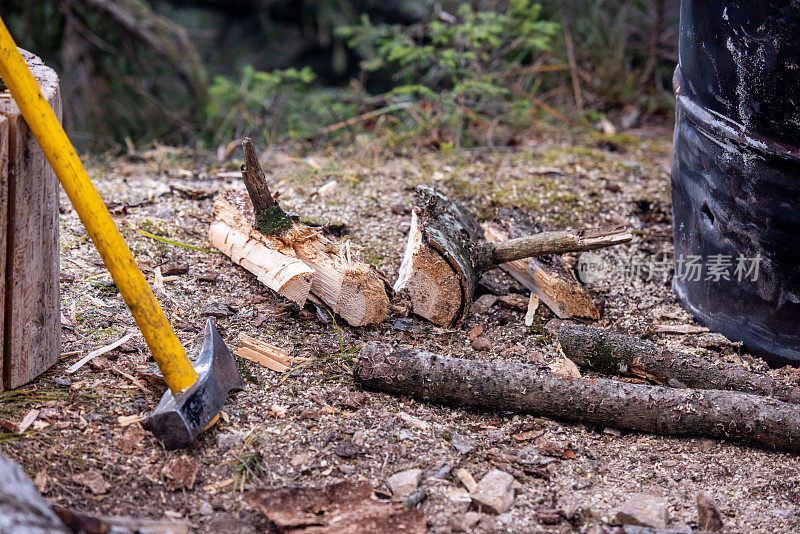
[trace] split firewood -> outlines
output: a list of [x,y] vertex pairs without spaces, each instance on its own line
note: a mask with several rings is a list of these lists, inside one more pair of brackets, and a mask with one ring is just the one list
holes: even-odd
[[580,366],[611,375],[638,377],[674,387],[704,389],[741,391],[758,395],[775,397],[782,401],[800,404],[800,387],[781,383],[762,373],[751,371],[736,365],[716,360],[704,355],[675,351],[648,341],[602,329],[564,323],[558,329],[557,334],[562,350],[566,356]]
[[262,341],[245,334],[239,334],[237,341],[238,346],[235,352],[235,354],[277,372],[282,373],[289,371],[294,364],[309,361],[309,358],[292,357],[289,352],[281,348]]
[[536,256],[597,249],[628,242],[633,236],[624,229],[567,231],[539,233],[496,243],[478,242],[484,235],[473,215],[451,198],[427,186],[418,186],[414,197],[411,226],[404,256],[394,288],[397,292],[406,291],[410,299],[413,312],[440,326],[454,326],[466,317],[480,274],[501,264]]
[[390,289],[385,278],[374,266],[359,260],[356,247],[347,240],[339,241],[324,235],[317,229],[303,224],[283,210],[269,190],[255,151],[249,139],[244,139],[245,163],[242,167],[242,175],[249,194],[230,190],[215,200],[215,220],[210,229],[211,243],[238,264],[257,276],[260,281],[278,293],[302,305],[308,298],[316,297],[349,324],[355,326],[381,322],[388,314],[390,307]]
[[580,378],[554,374],[531,365],[500,361],[479,361],[447,357],[416,349],[394,349],[389,345],[372,342],[362,348],[354,372],[354,379],[361,387],[453,406],[474,407],[499,411],[520,411],[538,416],[594,425],[673,436],[699,436],[743,441],[769,448],[800,452],[800,410],[797,405],[746,393],[716,390],[681,389],[641,384],[634,384],[599,378]]
[[[597,320],[600,314],[591,298],[577,280],[570,265],[560,255],[543,255],[533,258],[516,260],[501,264],[500,268],[504,270],[540,299],[559,318],[582,317]],[[499,208],[496,221],[485,222],[481,225],[488,242],[496,243],[541,231],[524,211],[517,208]]]

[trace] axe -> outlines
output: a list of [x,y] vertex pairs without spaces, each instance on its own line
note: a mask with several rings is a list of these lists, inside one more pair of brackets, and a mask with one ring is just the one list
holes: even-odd
[[243,383],[232,355],[211,321],[206,322],[204,342],[194,368],[89,177],[68,137],[41,92],[4,23],[0,19],[0,76],[8,88],[28,126],[38,142],[100,254],[115,283],[132,314],[169,388],[148,422],[153,434],[168,448],[182,448],[192,443],[199,433],[217,419],[228,393],[243,388]]

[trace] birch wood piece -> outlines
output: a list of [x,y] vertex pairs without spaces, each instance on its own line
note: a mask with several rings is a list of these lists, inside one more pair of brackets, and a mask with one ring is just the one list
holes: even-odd
[[483,231],[470,213],[457,202],[428,186],[417,186],[413,201],[412,224],[404,256],[394,288],[398,292],[405,292],[410,299],[413,312],[441,326],[451,327],[463,321],[467,315],[480,274],[501,264],[527,257],[595,249],[631,241],[633,235],[620,228],[601,230],[585,229],[580,231],[546,232],[495,243],[479,242],[483,235]]
[[520,411],[539,416],[581,423],[673,436],[689,435],[742,441],[768,448],[800,452],[800,412],[794,404],[740,392],[713,390],[681,389],[621,382],[602,378],[578,378],[550,373],[534,366],[512,362],[494,361],[488,362],[446,357],[416,349],[394,349],[388,345],[373,342],[362,348],[354,372],[355,382],[366,389],[411,396],[421,400],[455,406],[474,407],[499,411]]
[[241,266],[256,276],[259,281],[280,295],[303,306],[308,297],[315,271],[298,258],[276,250],[265,243],[266,238],[246,221],[246,217],[228,201],[224,195],[215,201],[215,214],[217,218],[209,228],[209,238],[212,245],[231,258],[233,262]]
[[[3,382],[6,388],[15,388],[30,381],[56,362],[61,349],[59,281],[58,210],[58,181],[34,137],[26,125],[9,93],[0,92],[0,113],[7,121],[8,182],[2,192],[7,199],[6,216],[0,223],[7,229],[6,252],[2,260],[5,264],[5,285]],[[21,51],[45,98],[59,119],[62,111],[58,76],[33,54]]]
[[[595,320],[599,318],[599,313],[591,298],[577,280],[570,266],[559,255],[545,255],[539,257],[517,260],[500,264],[499,267],[508,273],[539,298],[559,318],[583,317]],[[489,242],[499,242],[540,231],[524,211],[517,209],[500,208],[498,212],[498,220],[483,223],[482,228]]]
[[[390,302],[384,279],[374,267],[358,260],[356,253],[348,242],[343,243],[329,239],[316,230],[296,221],[288,228],[273,236],[265,235],[254,228],[256,222],[251,200],[242,191],[228,191],[215,200],[215,221],[209,233],[213,245],[254,274],[269,287],[299,303],[314,294],[350,325],[359,326],[381,322],[389,314]],[[223,243],[221,236],[227,235]]]
[[773,396],[782,401],[800,404],[800,387],[778,382],[767,375],[702,355],[671,350],[652,342],[602,329],[567,323],[563,323],[556,332],[562,350],[567,357],[580,366],[607,374],[638,377],[674,387],[689,387],[699,389],[732,390],[767,396]]

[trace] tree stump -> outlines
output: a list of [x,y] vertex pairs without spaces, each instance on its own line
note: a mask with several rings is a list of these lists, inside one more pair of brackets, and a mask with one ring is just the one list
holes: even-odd
[[[0,339],[4,339],[0,351],[3,378],[0,388],[15,388],[33,379],[56,362],[61,350],[59,282],[58,205],[58,181],[33,135],[28,128],[9,92],[4,90],[0,94],[0,229]],[[21,51],[48,102],[60,119],[62,111],[58,76],[35,55]]]

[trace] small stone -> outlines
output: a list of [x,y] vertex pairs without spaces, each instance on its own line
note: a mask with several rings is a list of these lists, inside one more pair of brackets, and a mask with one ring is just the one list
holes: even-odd
[[417,489],[422,473],[422,469],[411,469],[393,474],[387,481],[387,485],[391,491],[394,499],[401,500],[410,495]]
[[566,449],[566,445],[562,443],[553,440],[544,435],[542,435],[533,440],[536,446],[538,451],[541,455],[557,457],[561,457],[564,453]]
[[451,440],[451,444],[459,453],[463,454],[467,454],[476,448],[476,441],[456,432],[453,436]]
[[450,506],[459,511],[467,511],[472,501],[469,493],[466,489],[459,487],[452,487],[447,490],[447,494]]
[[652,495],[639,493],[631,496],[622,506],[617,512],[615,518],[616,523],[624,525],[643,526],[658,529],[666,529],[669,521],[668,508],[669,504],[665,499]]
[[227,304],[219,302],[210,302],[203,307],[200,312],[201,316],[209,316],[217,318],[223,318],[232,316],[234,313],[230,307]]
[[183,261],[179,261],[174,263],[166,263],[161,265],[161,271],[163,276],[167,276],[182,275],[188,273],[189,269],[189,264]]
[[714,499],[709,495],[704,492],[698,492],[696,500],[698,511],[698,523],[701,530],[712,532],[718,532],[722,531],[724,527],[721,514]]
[[232,449],[241,447],[244,443],[245,439],[245,435],[240,432],[229,432],[225,433],[221,433],[217,435],[216,440],[217,447],[225,451]]
[[350,439],[347,439],[338,445],[334,451],[334,453],[340,457],[345,458],[351,458],[361,453],[360,448],[355,445]]
[[198,469],[197,462],[188,455],[184,454],[171,460],[165,464],[161,471],[167,480],[167,486],[172,492],[181,489],[187,489],[191,490],[194,486]]
[[209,516],[213,514],[213,508],[211,504],[207,501],[202,501],[199,506],[198,511],[201,516]]
[[481,520],[482,514],[474,511],[470,511],[463,514],[459,514],[451,517],[449,522],[452,532],[471,532],[472,528]]
[[577,378],[581,377],[580,369],[573,361],[565,357],[561,357],[548,365],[550,371],[556,374]]
[[399,232],[403,234],[407,234],[410,230],[412,224],[408,221],[402,221],[397,227]]
[[485,313],[498,301],[498,296],[491,294],[484,294],[474,301],[471,307],[472,312],[477,313]]
[[515,490],[519,485],[511,474],[495,469],[486,474],[478,484],[476,490],[472,493],[471,497],[474,504],[482,509],[490,512],[494,514],[501,514],[507,510],[513,503]]
[[479,337],[472,341],[471,346],[473,350],[480,351],[487,351],[491,349],[492,345],[490,341],[483,337]]
[[60,386],[69,386],[71,385],[71,381],[67,379],[59,377],[54,377],[54,383],[55,383]]

